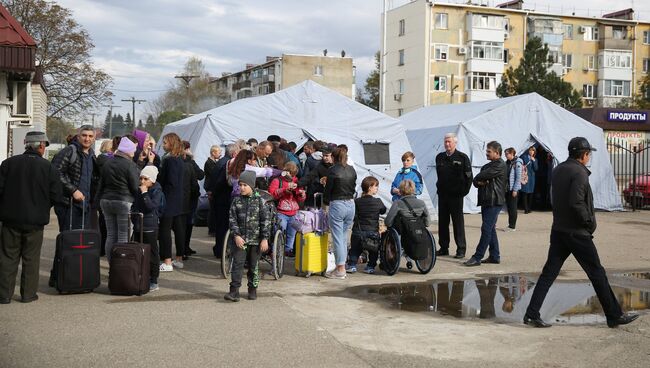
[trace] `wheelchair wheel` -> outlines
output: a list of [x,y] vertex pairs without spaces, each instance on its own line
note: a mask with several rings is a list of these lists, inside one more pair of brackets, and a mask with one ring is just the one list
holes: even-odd
[[272,253],[273,257],[271,262],[272,270],[273,275],[276,280],[280,279],[283,275],[284,265],[284,255],[285,237],[284,233],[281,229],[277,229],[275,233],[273,240],[272,249]]
[[436,260],[436,245],[435,240],[433,236],[430,231],[426,231],[429,235],[431,242],[431,246],[427,248],[427,258],[420,260],[416,260],[415,263],[417,268],[422,274],[426,274],[432,270],[435,264]]
[[382,239],[380,253],[380,260],[383,270],[390,276],[391,276],[398,272],[401,260],[401,245],[399,235],[395,229],[389,228]]
[[221,264],[222,278],[230,280],[232,267],[233,263],[232,252],[232,248],[234,245],[234,239],[231,235],[230,229],[228,230],[225,237],[222,253]]

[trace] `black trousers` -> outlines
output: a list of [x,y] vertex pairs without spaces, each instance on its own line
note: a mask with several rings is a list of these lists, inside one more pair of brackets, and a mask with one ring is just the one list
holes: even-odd
[[14,291],[19,264],[22,259],[22,268],[20,286],[20,292],[23,299],[30,299],[37,295],[39,279],[40,256],[43,239],[43,230],[24,230],[13,228],[3,224],[0,234],[0,298],[12,298]]
[[516,229],[517,215],[518,215],[517,210],[518,197],[512,197],[512,191],[508,191],[505,195],[506,199],[506,204],[508,215],[508,226],[512,229]]
[[99,220],[98,218],[99,229],[101,237],[101,243],[100,256],[105,256],[105,248],[107,237],[107,230],[104,216],[102,211],[100,209],[99,211]]
[[[364,237],[375,233],[378,238],[380,234],[376,231],[370,231],[354,230],[353,228],[351,236],[351,247],[348,256],[349,260],[349,264],[356,266],[359,256],[363,253],[362,244]],[[378,258],[378,252],[369,252],[368,258],[369,256],[367,267],[376,267]]]
[[176,249],[176,256],[180,257],[185,254],[185,242],[186,220],[185,214],[172,217],[164,217],[160,218],[159,230],[160,252],[160,256],[161,260],[172,258],[172,252],[171,248],[172,242],[171,235],[171,231],[174,230],[174,238]]
[[605,270],[600,262],[599,257],[591,236],[584,236],[560,232],[552,230],[550,238],[550,246],[546,263],[536,285],[528,307],[526,313],[530,318],[540,318],[540,310],[547,293],[557,276],[565,260],[572,254],[586,273],[591,282],[606,316],[608,320],[617,319],[623,314],[622,310],[609,284]]
[[207,221],[208,229],[209,234],[213,234],[215,233],[216,225],[216,216],[217,210],[215,205],[212,200],[211,202],[210,200],[209,207],[208,217]]
[[519,195],[521,198],[523,205],[525,213],[527,213],[531,212],[531,206],[533,199],[533,197],[534,193],[528,193],[520,192]]
[[228,230],[229,226],[229,219],[230,205],[215,205],[216,211],[215,215],[216,219],[215,228],[215,245],[213,248],[213,253],[217,258],[221,258],[225,236]]
[[[150,283],[158,283],[158,281],[160,270],[160,259],[158,241],[158,230],[145,230],[143,233],[143,240],[142,242],[150,245],[151,252],[150,263]],[[135,229],[132,235],[132,241],[140,242],[140,234],[139,229]]]
[[235,245],[234,241],[230,244],[232,251],[233,263],[231,277],[232,275],[232,279],[230,286],[234,288],[240,288],[242,279],[245,261],[248,261],[249,268],[247,274],[249,288],[257,288],[259,285],[259,269],[258,264],[260,256],[260,249],[259,245],[255,245],[247,244],[243,250]]
[[457,254],[461,254],[464,255],[466,251],[466,241],[464,225],[463,204],[463,197],[457,196],[450,196],[442,195],[438,197],[439,215],[438,225],[440,249],[448,251],[450,244],[449,224],[451,219],[453,226],[454,239],[457,246]]

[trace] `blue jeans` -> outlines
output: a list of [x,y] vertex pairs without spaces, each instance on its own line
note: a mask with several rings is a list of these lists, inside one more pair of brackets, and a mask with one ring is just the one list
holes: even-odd
[[503,206],[483,206],[481,210],[482,221],[481,230],[481,235],[475,254],[471,257],[480,262],[484,256],[486,251],[489,247],[490,258],[497,261],[500,260],[499,245],[496,230],[496,225],[499,214]]
[[[291,225],[294,220],[295,216],[289,216],[278,212],[277,215],[280,220],[280,224],[281,228],[285,231],[286,235],[286,243],[284,247],[285,251],[294,251],[294,244],[296,235],[296,231]],[[270,235],[273,236],[273,234]]]
[[353,200],[335,200],[330,202],[328,217],[333,243],[336,266],[345,265],[347,257],[347,240],[346,231],[352,227],[355,214],[355,205]]
[[131,202],[116,200],[108,200],[102,199],[100,203],[105,220],[107,232],[106,249],[106,255],[108,260],[110,261],[112,247],[116,243],[126,243],[129,239],[129,230],[128,217],[132,204]]

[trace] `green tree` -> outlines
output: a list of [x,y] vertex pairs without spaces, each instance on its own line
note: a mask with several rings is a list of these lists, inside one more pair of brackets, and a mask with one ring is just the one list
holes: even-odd
[[380,53],[378,50],[375,55],[375,69],[371,71],[366,80],[363,93],[361,95],[358,92],[357,101],[363,104],[376,110],[379,110],[380,81]]
[[548,68],[553,64],[548,55],[549,50],[547,45],[542,43],[541,39],[537,37],[532,37],[527,43],[525,48],[524,55],[516,69],[509,67],[503,75],[501,83],[497,88],[497,96],[502,97],[506,97],[535,92],[550,100],[555,103],[567,108],[573,108],[582,107],[582,101],[581,94],[573,88],[571,84],[565,81],[554,72],[548,72]]
[[164,112],[158,117],[157,124],[158,125],[162,128],[168,124],[183,119],[184,115],[181,111],[175,110],[171,110],[173,111],[166,111]]
[[94,47],[90,36],[86,30],[78,24],[72,16],[72,12],[53,1],[37,0],[0,0],[0,4],[4,5],[34,39],[37,43],[36,58],[38,65],[42,68],[47,89],[48,103],[48,115],[56,117],[76,117],[93,106],[105,100],[110,92],[106,89],[112,84],[112,78],[108,75],[94,66],[91,57],[91,52]]
[[650,109],[650,74],[646,74],[639,82],[639,88],[638,93],[634,93],[632,97],[624,99],[615,106],[618,108],[627,108],[646,109]]
[[75,134],[76,130],[73,124],[65,121],[63,119],[59,118],[48,117],[46,124],[46,132],[49,139],[51,143],[61,143],[66,144],[66,137],[70,134]]

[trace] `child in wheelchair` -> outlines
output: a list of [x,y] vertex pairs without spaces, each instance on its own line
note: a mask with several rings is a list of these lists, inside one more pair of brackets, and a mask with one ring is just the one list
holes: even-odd
[[363,193],[359,198],[355,199],[355,217],[352,229],[351,244],[346,272],[353,273],[357,271],[357,265],[359,257],[365,249],[368,251],[369,259],[364,272],[370,274],[374,274],[377,263],[380,238],[379,231],[379,215],[386,213],[386,208],[381,199],[374,197],[378,190],[379,180],[372,176],[368,176],[363,179],[361,185]]
[[289,161],[284,166],[283,171],[289,174],[277,177],[272,180],[269,187],[269,191],[277,202],[277,216],[280,222],[280,226],[286,233],[285,255],[289,257],[294,257],[294,245],[296,234],[296,229],[291,225],[300,207],[300,203],[305,202],[306,194],[303,189],[298,187],[297,180],[298,166],[293,162]]

